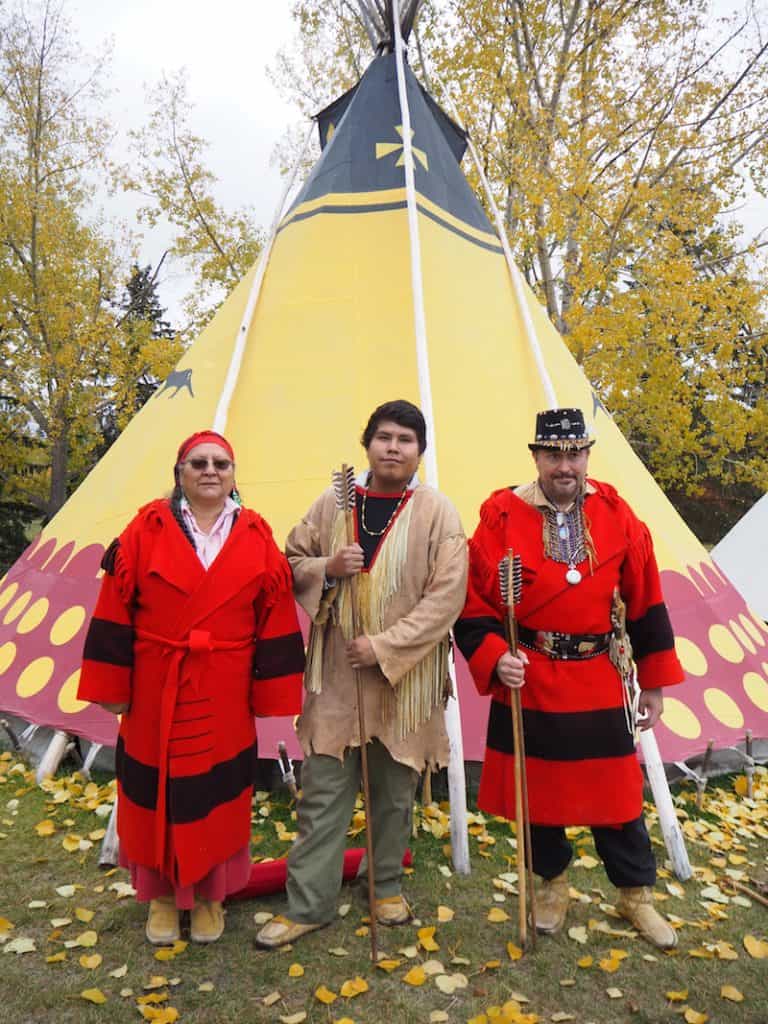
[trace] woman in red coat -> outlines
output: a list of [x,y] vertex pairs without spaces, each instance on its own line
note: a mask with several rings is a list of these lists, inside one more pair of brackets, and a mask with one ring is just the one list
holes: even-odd
[[204,431],[185,440],[179,449],[174,470],[175,486],[170,499],[156,500],[142,508],[104,555],[102,587],[86,640],[78,695],[122,716],[116,754],[121,862],[130,869],[138,900],[150,902],[146,933],[150,943],[166,944],[179,938],[179,910],[191,910],[191,939],[202,942],[216,941],[224,931],[222,900],[245,885],[250,875],[250,813],[257,752],[254,716],[293,715],[300,711],[304,649],[296,615],[289,568],[264,519],[240,505],[234,482],[234,453],[225,437]]

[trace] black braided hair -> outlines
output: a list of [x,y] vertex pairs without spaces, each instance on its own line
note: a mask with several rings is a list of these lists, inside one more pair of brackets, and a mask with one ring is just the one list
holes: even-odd
[[182,513],[181,506],[181,502],[183,494],[180,484],[177,479],[170,498],[170,508],[173,516],[183,533],[195,551],[196,546],[191,533]]

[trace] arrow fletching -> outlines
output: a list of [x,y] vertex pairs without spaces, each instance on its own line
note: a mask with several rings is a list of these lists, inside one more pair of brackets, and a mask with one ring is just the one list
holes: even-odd
[[520,556],[515,554],[510,550],[506,556],[501,560],[498,566],[500,590],[503,604],[509,607],[519,604],[522,596],[522,565]]
[[343,464],[340,470],[334,470],[332,474],[332,479],[335,495],[337,509],[346,511],[355,508],[355,478],[354,467],[346,464]]

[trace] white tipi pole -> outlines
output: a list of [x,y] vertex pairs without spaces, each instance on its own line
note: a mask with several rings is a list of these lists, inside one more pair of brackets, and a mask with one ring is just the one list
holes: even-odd
[[[436,451],[436,441],[429,366],[420,245],[411,134],[411,122],[407,94],[404,63],[404,46],[401,30],[398,0],[392,0],[392,8],[399,100],[401,112],[404,150],[405,177],[410,246],[414,318],[420,403],[427,425],[429,440],[424,459],[426,482],[433,487],[438,488],[438,473]],[[445,715],[450,747],[448,775],[451,821],[452,857],[455,870],[461,874],[470,874],[467,822],[466,788],[464,770],[463,746],[457,689],[454,670],[451,666],[454,697],[448,700]]]
[[227,374],[215,413],[212,429],[221,434],[225,431],[231,402],[238,379],[250,327],[258,302],[264,278],[286,200],[293,186],[315,128],[313,123],[308,130],[301,151],[281,196],[273,221],[268,239],[261,253],[242,319],[237,333]]
[[[668,782],[653,729],[640,732],[640,744],[647,773],[659,817],[663,837],[676,876],[683,882],[691,877],[692,871],[680,826],[675,813]],[[552,409],[558,406],[556,393],[544,360],[526,298],[522,276],[513,259],[500,212],[494,198],[475,147],[467,132],[468,146],[486,195],[489,206],[493,213],[498,237],[502,246],[523,322],[527,340],[533,354],[547,401]],[[453,119],[461,126],[459,115],[452,98],[437,74],[436,79],[446,100]]]

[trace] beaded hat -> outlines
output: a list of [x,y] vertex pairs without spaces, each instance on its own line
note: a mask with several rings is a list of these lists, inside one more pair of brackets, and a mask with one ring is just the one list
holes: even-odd
[[562,450],[578,450],[591,447],[595,442],[589,435],[585,423],[583,412],[576,408],[558,408],[541,411],[536,415],[535,441],[527,446],[532,451],[547,448],[556,448]]

